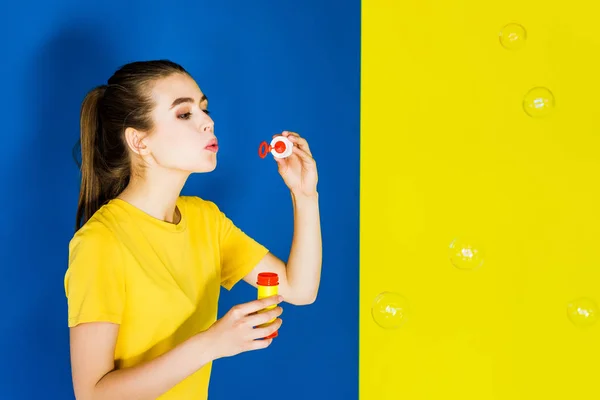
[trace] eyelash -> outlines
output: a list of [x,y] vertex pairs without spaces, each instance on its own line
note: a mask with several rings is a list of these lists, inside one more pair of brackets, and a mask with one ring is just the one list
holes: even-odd
[[[178,116],[179,119],[183,119],[185,120],[189,119],[192,114],[191,112],[187,112],[187,113],[182,114]],[[210,115],[210,111],[206,110],[202,110],[205,114]]]

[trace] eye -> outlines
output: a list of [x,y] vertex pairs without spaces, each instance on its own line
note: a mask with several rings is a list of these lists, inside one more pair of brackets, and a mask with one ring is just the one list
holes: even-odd
[[204,109],[202,110],[205,114],[210,115],[210,111],[206,110],[208,109]]
[[188,113],[179,114],[178,117],[179,119],[183,119],[186,120],[190,118],[192,114],[190,113],[192,112],[186,112]]

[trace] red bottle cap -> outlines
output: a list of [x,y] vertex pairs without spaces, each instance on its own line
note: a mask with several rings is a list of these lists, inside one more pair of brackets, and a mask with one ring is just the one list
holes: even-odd
[[276,286],[279,284],[278,275],[275,273],[267,272],[263,272],[258,274],[257,283],[258,285],[265,286]]
[[270,335],[267,336],[263,339],[269,339],[274,338],[278,336],[278,331],[276,331]]

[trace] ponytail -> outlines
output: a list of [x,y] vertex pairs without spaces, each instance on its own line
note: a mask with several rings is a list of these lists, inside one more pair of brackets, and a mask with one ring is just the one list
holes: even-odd
[[81,110],[80,117],[80,135],[81,157],[81,184],[76,217],[76,231],[100,208],[102,199],[102,193],[101,180],[98,171],[98,167],[96,158],[98,145],[98,139],[102,132],[102,128],[99,116],[99,103],[103,96],[106,89],[104,85],[95,88],[88,93],[84,99]]

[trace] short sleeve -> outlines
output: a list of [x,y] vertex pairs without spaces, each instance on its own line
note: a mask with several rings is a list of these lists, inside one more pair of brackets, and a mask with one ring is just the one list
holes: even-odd
[[221,265],[221,285],[228,290],[231,290],[233,286],[254,269],[259,262],[268,254],[269,250],[264,246],[249,236],[238,227],[222,212],[217,207],[217,213],[219,232],[219,241]]
[[81,323],[92,322],[111,322],[117,324],[121,323],[125,302],[125,281],[121,250],[118,243],[110,231],[101,224],[97,223],[85,226],[74,236],[69,245],[69,265],[64,279],[65,291],[68,302],[68,326],[72,327]]

